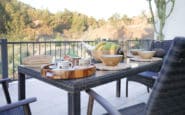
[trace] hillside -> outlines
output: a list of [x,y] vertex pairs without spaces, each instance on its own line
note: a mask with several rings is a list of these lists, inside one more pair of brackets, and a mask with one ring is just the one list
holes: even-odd
[[119,39],[132,39],[149,38],[153,38],[153,33],[154,31],[152,25],[147,22],[147,18],[140,19],[142,18],[139,17],[134,17],[130,23],[131,24],[125,24],[124,21],[120,22],[118,20],[119,25],[117,26],[115,26],[109,22],[108,22],[104,25],[98,28],[87,31],[85,33],[82,37],[82,39],[88,38],[91,39],[102,38]]
[[81,39],[86,40],[93,40],[99,38],[122,39],[149,38],[153,38],[153,30],[150,23],[148,23],[149,17],[145,16],[140,16],[132,18],[129,18],[125,16],[120,16],[114,15],[106,21],[102,19],[103,20],[95,20],[95,18],[84,15],[77,12],[72,12],[66,9],[64,12],[59,12],[55,14],[50,13],[48,10],[41,10],[35,9],[27,5],[16,0],[0,0],[0,37],[5,37],[11,41],[25,41],[29,40],[33,41],[48,40],[77,40]]

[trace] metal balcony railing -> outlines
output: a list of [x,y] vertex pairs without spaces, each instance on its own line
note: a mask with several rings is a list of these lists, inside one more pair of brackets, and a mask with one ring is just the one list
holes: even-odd
[[7,53],[7,43],[6,39],[0,39],[0,78],[7,78],[8,76],[8,65],[7,62],[8,64],[7,58],[8,60]]
[[[42,42],[7,42],[8,56],[8,62],[9,74],[11,78],[16,79],[17,77],[17,66],[21,64],[23,59],[28,56],[41,55],[50,55],[54,57],[54,59],[60,59],[65,55],[70,52],[75,52],[75,54],[81,57],[86,57],[89,55],[85,52],[87,51],[82,47],[81,41],[46,41]],[[92,45],[94,45],[97,43],[94,41],[83,41],[85,42]]]
[[[54,59],[60,59],[69,52],[72,51],[74,51],[78,56],[83,57],[87,57],[88,55],[86,51],[83,47],[81,43],[81,41],[53,41],[33,42],[7,42],[7,40],[5,39],[0,39],[0,57],[1,55],[0,64],[0,77],[8,77],[12,79],[17,79],[17,66],[21,64],[23,59],[28,56],[41,55],[50,55],[54,57]],[[149,47],[150,47],[151,40],[129,40],[126,42],[128,50],[129,49],[132,48],[140,48],[145,49]],[[91,45],[94,45],[98,43],[97,41],[82,41]],[[120,43],[117,41],[113,41],[111,42],[116,42]]]

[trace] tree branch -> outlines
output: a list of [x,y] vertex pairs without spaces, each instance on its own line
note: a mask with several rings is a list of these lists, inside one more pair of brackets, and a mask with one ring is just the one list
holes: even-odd
[[168,0],[172,2],[172,5],[170,11],[166,17],[167,18],[170,16],[174,8],[175,2],[175,0]]
[[151,20],[153,24],[154,30],[157,34],[158,32],[156,28],[154,16],[154,12],[153,12],[151,0],[149,0],[149,8],[152,16]]

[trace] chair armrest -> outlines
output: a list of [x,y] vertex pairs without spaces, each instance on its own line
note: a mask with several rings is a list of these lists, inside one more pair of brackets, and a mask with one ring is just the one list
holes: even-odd
[[151,78],[156,78],[154,79],[158,78],[159,74],[158,72],[149,71],[145,71],[140,73],[137,75],[146,77]]
[[36,98],[28,98],[28,99],[17,101],[19,102],[16,102],[2,106],[0,108],[0,112],[4,111],[15,108],[21,106],[23,106],[36,101]]
[[112,115],[122,115],[117,111],[119,110],[117,110],[105,99],[101,96],[96,93],[96,92],[91,89],[86,90],[86,92],[92,97],[100,104],[105,108],[108,112],[109,113]]
[[0,83],[12,81],[11,80],[10,78],[2,78],[4,79],[0,79]]

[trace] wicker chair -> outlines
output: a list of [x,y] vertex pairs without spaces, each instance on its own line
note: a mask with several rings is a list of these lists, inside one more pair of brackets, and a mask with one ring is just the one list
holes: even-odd
[[[152,88],[155,81],[158,77],[158,73],[160,69],[161,68],[157,68],[153,71],[147,71],[140,73],[139,74],[127,77],[126,82],[126,97],[128,97],[128,82],[131,81],[137,82],[147,86],[147,90],[149,93],[149,88]],[[160,49],[164,50],[164,56],[166,51],[167,52],[172,42],[172,40],[165,40],[163,41],[154,41],[152,42],[150,50],[156,50]],[[159,54],[156,56],[160,55],[162,58],[163,56]]]
[[0,107],[0,115],[31,115],[31,112],[28,104],[32,102],[36,101],[36,98],[31,98],[23,100],[17,102],[11,103],[11,100],[10,95],[8,89],[8,82],[11,80],[8,78],[3,78],[5,79],[1,79],[0,82],[2,84],[2,88],[4,92],[7,103],[7,105],[1,106]]
[[36,101],[36,98],[30,98],[23,100],[9,104],[5,105],[0,107],[0,115],[31,115],[30,106],[29,108],[29,103]]
[[8,82],[11,80],[9,78],[5,78],[0,80],[0,84],[2,84],[2,86],[5,96],[6,100],[8,104],[12,102],[11,101],[10,95],[8,89]]
[[7,78],[3,79],[1,79],[0,82],[2,85],[3,90],[6,98],[6,100],[8,104],[3,106],[0,106],[0,115],[31,115],[31,112],[29,107],[29,103],[36,101],[36,98],[31,98],[23,100],[17,102],[11,103],[11,100],[10,95],[8,89],[8,82],[11,80]]
[[175,38],[166,56],[163,61],[163,63],[161,69],[159,73],[159,77],[156,81],[148,101],[146,104],[142,103],[125,108],[118,111],[111,106],[109,102],[99,95],[94,91],[90,89],[86,91],[90,96],[91,98],[95,99],[99,103],[107,110],[109,114],[114,115],[120,115],[121,113],[124,115],[184,115],[185,113],[185,70],[184,72],[185,64],[185,38],[179,37]]

